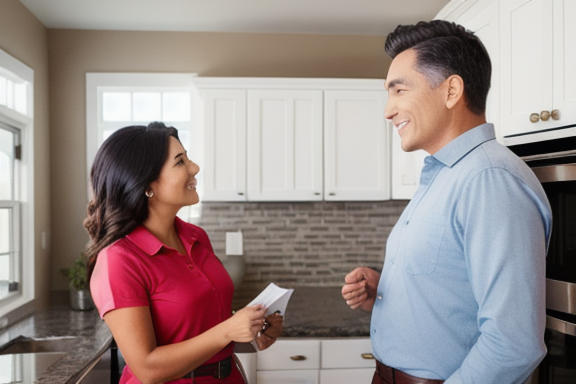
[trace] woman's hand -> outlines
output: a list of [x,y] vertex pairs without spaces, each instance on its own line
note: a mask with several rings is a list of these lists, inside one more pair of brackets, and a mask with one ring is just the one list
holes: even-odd
[[345,276],[345,284],[342,289],[342,295],[348,305],[353,309],[360,308],[366,311],[371,311],[375,301],[377,288],[380,277],[381,274],[370,268],[364,267],[359,267],[354,270]]
[[265,317],[266,309],[263,305],[259,304],[258,305],[248,306],[236,311],[234,315],[226,321],[228,330],[228,336],[232,341],[239,342],[249,342],[253,340],[257,332],[261,330]]

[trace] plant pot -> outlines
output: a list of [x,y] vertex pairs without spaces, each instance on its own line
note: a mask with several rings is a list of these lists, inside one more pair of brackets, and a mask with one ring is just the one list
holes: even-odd
[[94,304],[89,290],[87,289],[79,290],[72,288],[70,290],[70,298],[71,306],[73,310],[78,310],[82,311],[94,309]]

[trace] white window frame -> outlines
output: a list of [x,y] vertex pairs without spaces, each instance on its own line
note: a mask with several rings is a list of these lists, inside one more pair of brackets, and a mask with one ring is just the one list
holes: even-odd
[[[131,92],[138,90],[146,91],[151,89],[165,91],[186,91],[191,93],[191,99],[192,127],[199,127],[199,113],[196,111],[198,107],[198,97],[197,89],[193,82],[196,73],[86,73],[86,133],[87,177],[86,182],[88,194],[86,198],[91,199],[90,176],[91,168],[98,149],[101,144],[99,134],[100,124],[104,125],[100,118],[102,114],[102,93],[108,91],[121,91],[125,90]],[[196,204],[190,210],[186,207],[181,210],[178,215],[183,219],[197,224],[201,209],[200,204]],[[203,132],[198,132],[197,140],[193,148],[186,148],[189,152],[194,153],[196,158],[203,159],[203,149],[201,144],[203,140]],[[127,125],[132,123],[127,121]]]
[[0,122],[20,130],[22,149],[21,153],[19,183],[18,187],[19,191],[20,210],[18,227],[14,230],[19,238],[20,256],[18,269],[19,273],[19,289],[17,293],[0,300],[0,318],[30,302],[35,298],[35,249],[34,190],[34,130],[33,109],[34,71],[29,67],[0,49],[0,66],[26,82],[26,113],[24,114],[0,104]]

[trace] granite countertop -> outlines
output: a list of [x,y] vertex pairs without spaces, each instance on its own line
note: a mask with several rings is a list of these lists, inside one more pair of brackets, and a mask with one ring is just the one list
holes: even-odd
[[58,337],[75,337],[71,351],[63,351],[68,352],[51,366],[46,373],[36,379],[35,384],[54,384],[75,383],[84,370],[109,348],[112,341],[112,336],[104,321],[100,319],[96,310],[82,311],[72,310],[67,302],[62,304],[52,305],[47,311],[30,316],[16,323],[0,333],[0,346],[19,336],[40,339]]
[[[74,383],[85,369],[109,348],[112,341],[112,336],[104,321],[100,319],[96,310],[84,311],[73,311],[65,299],[53,305],[47,311],[30,316],[16,323],[0,333],[0,346],[19,336],[41,339],[55,337],[75,337],[72,353],[68,353],[51,366],[47,373],[38,378],[34,383],[41,384],[53,384]],[[330,338],[343,337],[369,337],[370,314],[360,310],[352,310],[345,303],[340,294],[340,288],[295,288],[286,310],[283,337],[326,337]]]
[[370,337],[370,313],[358,309],[354,310],[348,307],[341,295],[341,287],[314,287],[312,288],[295,288],[286,310],[285,316],[283,337]]
[[[341,287],[295,287],[286,309],[284,324],[284,331],[282,337],[324,337],[328,338],[347,337],[370,337],[370,324],[371,314],[359,309],[354,310],[348,307],[341,295]],[[243,307],[253,300],[268,284],[247,288],[242,287],[235,294],[233,301],[233,309],[237,310]],[[283,288],[292,288],[283,284],[279,284]]]

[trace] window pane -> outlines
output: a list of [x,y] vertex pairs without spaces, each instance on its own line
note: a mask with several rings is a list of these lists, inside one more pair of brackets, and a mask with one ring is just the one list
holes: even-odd
[[6,102],[6,106],[11,109],[15,108],[14,107],[13,87],[13,81],[12,81],[8,79],[7,82]]
[[190,112],[191,104],[190,93],[186,92],[180,92],[168,93],[168,92],[163,94],[163,115],[162,117],[164,121],[189,121],[191,116]]
[[3,260],[0,264],[0,280],[8,280],[8,275],[4,276],[4,273],[10,270],[8,266],[9,264],[4,265],[4,255],[10,251],[10,237],[11,225],[10,214],[11,209],[5,208],[1,208],[0,211],[0,260]]
[[6,106],[7,102],[7,79],[4,77],[0,76],[0,105],[2,105]]
[[9,279],[10,263],[10,259],[8,254],[0,254],[0,286],[2,286],[2,289],[0,289],[0,298],[1,298],[8,294],[9,289],[9,285],[10,277]]
[[131,121],[131,97],[130,93],[110,92],[104,92],[102,96],[103,100],[103,104],[102,108],[103,114],[103,121]]
[[143,121],[148,122],[161,120],[161,95],[159,92],[149,93],[133,93],[133,109],[134,113],[133,118],[134,121]]
[[27,84],[25,83],[14,84],[14,109],[18,112],[25,115],[27,114]]
[[104,130],[103,134],[102,143],[111,135],[117,130]]
[[0,200],[13,200],[13,173],[14,169],[13,165],[14,147],[14,134],[11,132],[0,128]]

